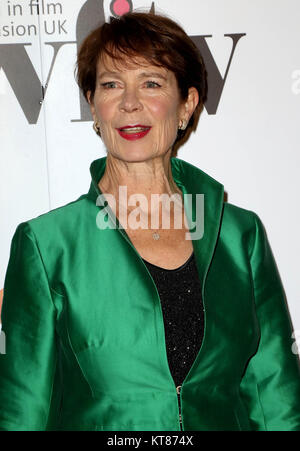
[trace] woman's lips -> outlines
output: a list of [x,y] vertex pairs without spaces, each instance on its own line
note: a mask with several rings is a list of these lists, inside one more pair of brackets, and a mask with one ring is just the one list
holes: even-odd
[[151,129],[151,127],[148,127],[143,130],[137,131],[132,131],[121,129],[117,129],[121,137],[127,140],[137,140],[142,138],[148,134],[148,133]]

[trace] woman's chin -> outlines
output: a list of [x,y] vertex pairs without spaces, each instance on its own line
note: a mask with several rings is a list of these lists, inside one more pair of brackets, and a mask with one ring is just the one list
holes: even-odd
[[157,155],[152,151],[140,149],[134,149],[134,146],[130,146],[132,147],[128,149],[122,149],[122,151],[116,152],[112,152],[112,156],[113,156],[124,161],[135,163],[133,162],[142,162],[153,158]]

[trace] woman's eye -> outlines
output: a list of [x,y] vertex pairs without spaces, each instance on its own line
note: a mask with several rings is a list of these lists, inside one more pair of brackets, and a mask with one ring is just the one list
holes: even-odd
[[107,89],[114,88],[115,82],[105,82],[107,83],[103,83],[100,85]]
[[152,81],[148,81],[145,83],[149,86],[150,84],[150,88],[162,87],[156,82]]

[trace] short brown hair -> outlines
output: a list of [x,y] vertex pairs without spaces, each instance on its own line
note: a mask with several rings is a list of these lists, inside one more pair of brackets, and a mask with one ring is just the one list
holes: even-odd
[[197,47],[192,40],[178,24],[168,17],[150,12],[129,12],[118,18],[110,17],[110,23],[106,22],[97,28],[88,35],[80,46],[76,66],[76,74],[77,82],[84,96],[88,101],[87,92],[91,90],[91,99],[93,99],[96,86],[96,75],[97,63],[102,54],[105,53],[114,59],[133,63],[135,57],[142,57],[150,64],[164,67],[173,72],[176,78],[182,101],[187,99],[189,87],[195,87],[199,95],[199,102],[195,111],[192,116],[186,129],[178,131],[177,141],[183,138],[189,127],[193,126],[196,116],[201,112],[206,93],[206,75],[203,60]]

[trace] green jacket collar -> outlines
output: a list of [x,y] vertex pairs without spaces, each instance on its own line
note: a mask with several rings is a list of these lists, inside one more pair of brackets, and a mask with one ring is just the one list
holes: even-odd
[[[185,209],[188,220],[193,220],[202,221],[203,234],[201,238],[193,240],[193,244],[200,280],[202,284],[205,280],[206,274],[211,261],[218,237],[221,222],[224,200],[224,186],[193,165],[178,158],[172,157],[171,164],[172,174],[175,182],[181,190],[183,194],[192,194],[191,198],[192,202],[190,206],[185,202]],[[103,157],[92,162],[90,169],[92,179],[88,195],[88,197],[96,203],[97,196],[101,194],[98,184],[105,171],[107,157]],[[196,219],[196,194],[202,194],[203,204],[204,207],[202,217],[198,214]],[[119,229],[124,236],[128,238],[123,229]]]

